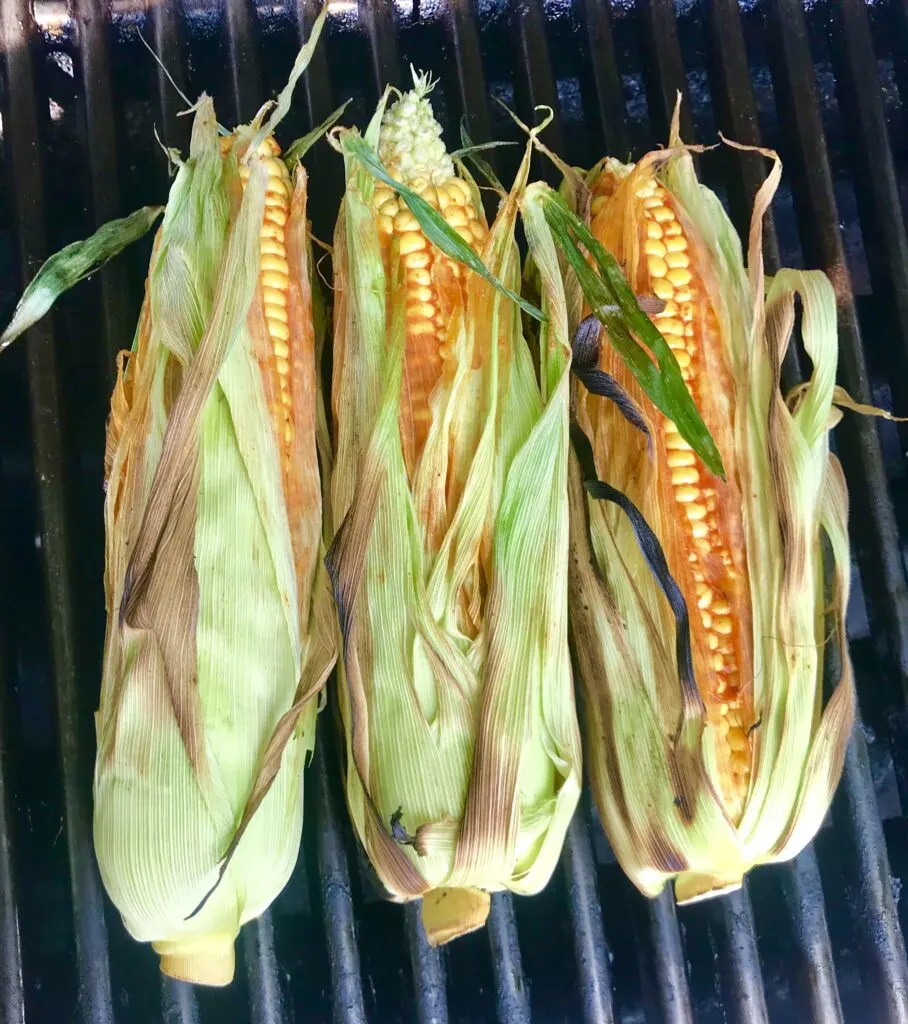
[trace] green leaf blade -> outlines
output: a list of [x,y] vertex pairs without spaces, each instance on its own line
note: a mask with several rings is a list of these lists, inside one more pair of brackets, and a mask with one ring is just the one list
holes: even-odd
[[16,308],[13,318],[0,337],[0,353],[45,315],[61,295],[80,281],[94,273],[126,247],[146,234],[165,209],[161,206],[145,206],[125,217],[108,222],[89,237],[72,243],[50,257],[42,266],[26,288]]
[[[563,198],[549,188],[539,192],[547,221],[564,255],[577,277],[587,304],[606,329],[608,339],[618,352],[643,390],[658,408],[675,423],[681,435],[714,474],[725,480],[725,472],[720,453],[696,406],[683,378],[676,358],[656,326],[643,311],[614,257],[598,242],[585,223],[569,209]],[[591,267],[581,247],[593,258],[595,268]]]

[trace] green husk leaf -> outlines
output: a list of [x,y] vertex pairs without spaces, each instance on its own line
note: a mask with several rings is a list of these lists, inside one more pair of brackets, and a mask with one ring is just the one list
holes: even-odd
[[433,207],[416,193],[390,175],[374,152],[363,138],[351,132],[344,132],[341,145],[352,153],[373,175],[398,192],[416,218],[429,241],[450,258],[467,266],[514,302],[526,314],[539,321],[545,321],[544,314],[536,307],[523,299],[488,270],[480,258],[466,242],[450,227]]
[[289,169],[298,161],[300,161],[312,146],[335,125],[353,99],[349,99],[338,107],[322,122],[305,135],[294,141],[286,150],[283,158]]
[[[563,253],[577,277],[585,299],[594,314],[607,329],[607,336],[647,395],[664,414],[674,421],[680,433],[712,472],[724,479],[725,474],[720,453],[697,409],[682,377],[676,358],[657,328],[641,309],[616,260],[594,237],[587,226],[569,209],[564,199],[551,189],[539,183],[533,186],[539,196],[548,223]],[[597,270],[591,268],[580,246],[593,257]]]
[[12,320],[0,337],[0,353],[47,313],[61,294],[96,271],[129,245],[145,235],[165,209],[161,206],[145,206],[125,217],[108,222],[87,239],[73,242],[49,258],[42,266],[25,290],[17,306]]
[[475,145],[469,135],[464,121],[461,121],[460,134],[462,145],[461,149],[452,154],[452,158],[467,157],[486,180],[501,196],[505,195],[505,190],[490,164],[482,157],[478,155],[481,150],[511,143],[496,142],[479,145]]

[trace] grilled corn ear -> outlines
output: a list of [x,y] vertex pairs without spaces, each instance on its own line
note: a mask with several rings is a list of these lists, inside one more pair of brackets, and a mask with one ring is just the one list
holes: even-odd
[[[343,139],[348,184],[335,236],[334,416],[336,457],[331,489],[332,515],[339,532],[329,557],[344,638],[339,694],[346,735],[346,797],[355,829],[389,895],[401,901],[424,897],[423,917],[431,942],[443,942],[484,923],[493,889],[532,893],[544,886],[554,867],[580,787],[580,749],[567,644],[567,570],[568,344],[554,340],[544,354],[542,396],[521,326],[520,309],[503,291],[432,244],[443,221],[505,288],[519,286],[519,258],[513,238],[519,197],[529,162],[489,228],[476,189],[447,155],[428,101],[429,81],[417,76],[414,89],[388,108],[383,101],[363,140]],[[376,153],[397,189],[367,171]],[[371,154],[368,166],[355,156],[352,143],[365,141]]]
[[[654,408],[606,344],[600,347],[598,368],[613,375],[646,414],[655,454],[650,458],[642,435],[612,404],[576,385],[577,419],[591,445],[597,477],[628,495],[652,525],[688,609],[694,685],[686,686],[670,607],[651,575],[630,523],[619,510],[585,494],[577,465],[571,473],[571,627],[588,710],[590,774],[602,817],[617,857],[640,890],[654,896],[670,878],[681,901],[736,887],[751,865],[791,858],[813,837],[833,797],[854,715],[853,681],[843,628],[848,592],[847,496],[839,464],[829,449],[837,353],[835,296],[823,273],[782,270],[766,287],[761,256],[761,223],[782,172],[777,161],[756,199],[746,269],[740,243],[717,197],[697,181],[690,155],[682,148],[675,124],[670,150],[651,154],[632,168],[607,159],[590,174],[592,235],[617,257],[637,294],[662,303],[652,318],[669,345],[721,454],[727,479],[710,474],[671,419]],[[780,366],[794,326],[796,297],[802,305],[802,338],[814,367],[810,380],[788,404],[780,389]],[[839,673],[838,687],[823,706],[823,668]]]

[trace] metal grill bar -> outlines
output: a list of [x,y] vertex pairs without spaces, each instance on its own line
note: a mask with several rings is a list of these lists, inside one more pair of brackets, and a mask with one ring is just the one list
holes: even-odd
[[261,85],[262,78],[257,41],[255,37],[255,13],[251,7],[250,0],[225,0],[225,41],[229,58],[228,65],[230,80],[230,99],[232,103],[235,124],[244,123],[251,119],[262,103]]
[[151,44],[160,60],[156,67],[158,109],[165,134],[171,145],[176,145],[178,140],[182,147],[188,135],[187,118],[177,116],[184,107],[176,89],[188,96],[183,68],[183,51],[182,24],[175,6],[167,3],[150,4],[149,16],[151,23]]
[[162,1024],[199,1024],[199,1011],[194,989],[190,984],[178,981],[161,974],[161,985]]
[[[487,89],[477,29],[471,8],[471,0],[451,0],[449,7],[448,26],[451,37],[457,70],[457,79],[462,113],[466,118],[468,131],[474,142],[491,140],[492,136],[487,101]],[[494,162],[494,154],[489,154],[490,162]]]
[[415,989],[417,1017],[419,1024],[447,1024],[448,1014],[446,987],[446,973],[441,951],[430,947],[421,920],[421,910],[419,902],[411,902],[404,907],[405,923]]
[[[746,145],[759,146],[761,142],[739,7],[736,0],[711,0],[706,6],[706,18],[709,34],[713,97],[719,123],[731,139]],[[766,160],[758,154],[737,151],[725,154],[736,166],[728,185],[730,214],[741,236],[746,238],[754,198],[765,177]],[[767,263],[767,272],[774,273],[780,264],[775,228],[770,214],[764,226],[764,258]]]
[[381,95],[386,85],[401,86],[401,69],[395,32],[393,5],[369,2],[369,0],[359,0],[360,17],[365,26],[372,56],[373,76],[377,95]]
[[[108,29],[109,9],[105,0],[74,0],[74,21],[77,35],[85,120],[85,130],[90,170],[93,218],[96,225],[122,215],[117,159],[118,141],[115,126],[108,47]],[[121,340],[132,337],[135,317],[132,312],[125,265],[121,262],[113,261],[101,270],[101,317],[109,385],[113,385],[116,356]]]
[[870,1019],[902,1024],[908,1021],[908,967],[904,942],[893,895],[893,885],[881,822],[877,809],[864,737],[859,727],[852,738],[846,755],[843,778],[834,803],[833,813],[846,819],[849,827],[840,830],[847,859],[848,881],[846,892],[858,941],[858,951],[869,997],[878,1010]]
[[574,947],[583,1017],[586,1024],[610,1024],[615,1018],[612,1000],[612,985],[609,966],[610,955],[604,932],[592,849],[582,806],[575,815],[569,828],[561,861],[564,869],[573,929]]
[[[338,1024],[365,1024],[366,1020],[354,910],[349,871],[338,812],[342,806],[333,792],[329,776],[329,757],[326,748],[330,742],[330,730],[323,715],[318,727],[318,739],[311,770],[315,775],[315,805],[314,812],[318,841],[318,864],[324,922],[332,980],[332,1001],[334,1021]],[[332,763],[330,771],[337,767]]]
[[581,0],[580,9],[585,18],[587,37],[589,42],[590,60],[596,97],[596,105],[605,146],[604,151],[617,154],[622,157],[631,150],[625,126],[625,115],[621,81],[616,60],[610,5],[606,0]]
[[535,106],[548,106],[553,114],[552,120],[541,136],[545,143],[559,153],[565,152],[565,142],[557,94],[544,27],[545,23],[540,0],[526,0],[514,7],[512,22],[521,58],[523,74],[520,80],[526,91],[525,115],[528,124],[535,124],[537,117],[534,113]]
[[657,898],[647,902],[646,911],[649,922],[649,939],[653,957],[658,1004],[665,1024],[690,1024],[694,1019],[675,902],[670,889],[666,888]]
[[492,895],[490,911],[487,926],[496,986],[496,1002],[499,1021],[509,1024],[529,1024],[531,1017],[529,993],[523,970],[512,897],[509,893],[500,892]]
[[[833,17],[829,34],[836,70],[837,93],[855,181],[855,193],[874,293],[885,308],[892,342],[886,350],[894,365],[890,376],[894,401],[898,408],[908,408],[908,242],[903,218],[899,216],[900,200],[866,5],[862,0],[834,0],[831,5]],[[901,426],[903,445],[908,439],[908,428]]]
[[267,912],[243,928],[243,947],[245,963],[249,981],[251,1017],[252,1024],[280,1024],[288,1018],[279,976],[274,943],[274,929],[271,912]]
[[812,844],[789,864],[781,867],[781,882],[786,902],[794,927],[795,947],[800,958],[798,973],[810,1019],[836,1024],[842,1020],[842,1010],[835,976],[831,945],[824,907],[824,897],[817,861]]
[[25,1024],[25,1002],[19,928],[17,889],[14,875],[13,852],[13,837],[11,825],[9,787],[6,780],[6,752],[4,748],[5,724],[6,715],[2,697],[4,693],[4,673],[0,668],[0,1019],[9,1024]]
[[735,1019],[752,1024],[766,1024],[768,1016],[757,947],[752,907],[746,883],[740,890],[709,906],[716,934],[717,948],[724,952],[720,960],[720,978],[725,1006],[733,1010]]
[[[84,710],[80,703],[76,674],[74,599],[64,485],[60,390],[51,324],[46,319],[27,334],[27,362],[40,520],[42,565],[50,615],[51,659],[55,680],[65,819],[82,1019],[93,1024],[113,1022],[110,975],[101,885],[92,850],[89,786],[91,763],[83,743]],[[46,253],[43,177],[30,38],[35,29],[29,5],[23,0],[2,4],[7,73],[7,102],[4,114],[5,133],[9,143],[12,194],[16,196],[19,257],[22,280],[28,280]]]
[[684,139],[694,141],[695,135],[691,115],[692,110],[678,36],[675,12],[672,0],[640,0],[640,12],[644,31],[643,36],[648,104],[652,129],[656,137],[667,140],[670,124],[678,92],[682,97],[680,128]]

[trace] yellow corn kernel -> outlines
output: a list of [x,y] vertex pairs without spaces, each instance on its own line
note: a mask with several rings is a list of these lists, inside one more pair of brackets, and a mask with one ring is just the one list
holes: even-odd
[[403,257],[426,250],[428,244],[427,240],[421,232],[415,231],[407,231],[400,236],[400,253]]

